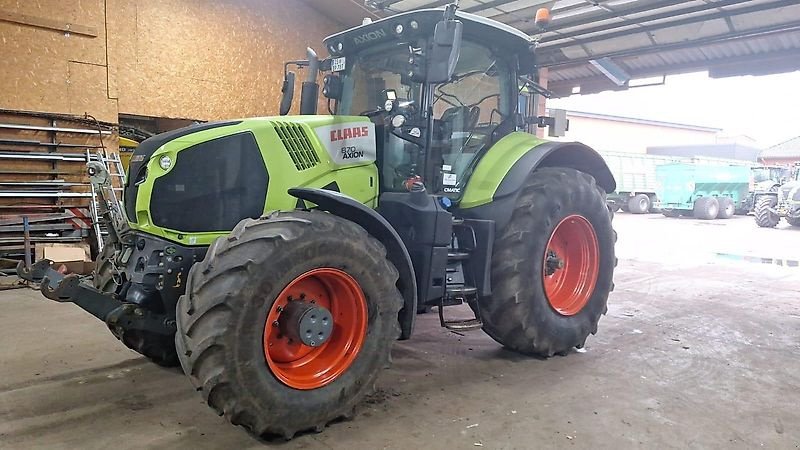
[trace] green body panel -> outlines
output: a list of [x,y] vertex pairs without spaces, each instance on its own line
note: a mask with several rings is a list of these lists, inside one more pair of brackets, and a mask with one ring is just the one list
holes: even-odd
[[[136,221],[129,224],[131,228],[185,245],[208,245],[219,236],[226,235],[230,230],[191,233],[159,227],[153,223],[150,214],[150,204],[154,181],[165,175],[180,162],[181,151],[200,143],[239,133],[252,133],[256,140],[269,176],[269,183],[263,212],[295,209],[298,200],[287,193],[288,189],[295,187],[322,188],[335,182],[341,192],[372,208],[377,207],[378,187],[378,171],[374,160],[345,164],[336,163],[315,130],[325,127],[343,125],[367,125],[372,123],[367,118],[354,116],[285,116],[242,119],[241,123],[199,131],[169,141],[156,150],[147,163],[148,174],[145,182],[140,185],[135,205]],[[303,170],[299,170],[275,129],[275,124],[295,124],[303,127],[313,150],[319,158],[319,163]],[[159,160],[166,155],[174,161],[166,171],[160,167]]]
[[695,200],[703,196],[728,197],[732,199],[738,208],[743,205],[746,200],[749,188],[750,176],[750,168],[745,166],[714,165],[683,163],[673,163],[656,166],[656,175],[658,180],[656,193],[660,201],[659,206],[664,209],[672,209],[689,211],[693,209]]
[[530,151],[536,151],[536,147],[549,141],[538,138],[530,133],[520,132],[513,132],[504,137],[492,146],[481,159],[469,179],[462,198],[459,203],[459,208],[466,209],[480,206],[491,202],[498,187],[506,175],[517,161]]

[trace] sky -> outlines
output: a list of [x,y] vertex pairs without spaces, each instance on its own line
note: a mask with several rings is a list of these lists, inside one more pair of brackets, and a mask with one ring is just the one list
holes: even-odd
[[626,91],[606,92],[588,95],[575,95],[565,98],[548,100],[548,107],[579,111],[674,122],[695,125],[722,128],[724,136],[746,135],[754,139],[759,147],[764,148],[780,143],[800,135],[800,71],[784,74],[710,79],[705,72],[668,76],[665,85],[633,88]]

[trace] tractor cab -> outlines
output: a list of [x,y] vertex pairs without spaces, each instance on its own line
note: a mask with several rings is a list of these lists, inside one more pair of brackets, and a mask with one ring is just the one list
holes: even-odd
[[[444,195],[457,202],[482,153],[500,139],[526,123],[518,110],[521,76],[529,82],[535,64],[532,39],[520,31],[496,22],[449,8],[420,10],[397,15],[337,33],[325,39],[324,44],[331,56],[319,65],[326,71],[322,92],[327,99],[329,113],[344,116],[366,116],[376,125],[376,146],[381,192],[405,192],[414,183],[424,183],[429,193]],[[313,95],[304,94],[303,100],[314,101]],[[305,104],[300,111],[310,109]]]

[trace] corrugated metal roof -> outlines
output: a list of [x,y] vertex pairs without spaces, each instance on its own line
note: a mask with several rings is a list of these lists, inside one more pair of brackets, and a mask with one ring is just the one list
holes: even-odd
[[[461,0],[460,10],[497,20],[520,29],[538,39],[540,65],[549,68],[549,88],[559,95],[569,95],[577,85],[582,93],[625,88],[614,84],[591,65],[590,60],[609,58],[634,78],[646,77],[709,69],[711,76],[773,73],[800,70],[800,0],[604,0]],[[366,4],[373,7],[383,15],[423,8],[444,6],[452,0],[367,0]],[[551,8],[553,20],[546,30],[538,30],[533,22],[535,11],[544,5]]]
[[800,136],[794,138],[763,150],[759,156],[761,158],[787,158],[800,157]]

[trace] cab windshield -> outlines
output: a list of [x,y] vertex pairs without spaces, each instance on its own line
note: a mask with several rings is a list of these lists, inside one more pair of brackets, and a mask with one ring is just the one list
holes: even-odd
[[[383,118],[376,112],[383,108],[383,90],[394,90],[400,103],[413,103],[412,114],[408,119],[422,119],[421,114],[430,107],[433,113],[432,148],[428,149],[440,178],[432,184],[439,185],[445,193],[459,195],[478,152],[489,144],[495,129],[505,120],[511,117],[515,106],[516,94],[513,69],[506,58],[475,42],[463,41],[460,55],[453,77],[449,82],[430,86],[412,81],[408,75],[411,46],[416,47],[419,43],[401,43],[379,46],[348,58],[345,71],[342,75],[343,91],[335,113],[343,115],[369,115],[379,126],[384,124]],[[381,183],[384,190],[395,191],[404,189],[403,184],[413,172],[420,174],[421,168],[413,166],[415,152],[420,150],[415,145],[396,136],[386,129],[384,141],[378,143],[378,162],[381,172]],[[423,95],[425,89],[431,91],[426,101]]]
[[767,168],[755,168],[752,173],[753,181],[757,183],[770,180],[770,170]]
[[382,92],[387,89],[395,90],[400,101],[419,101],[420,89],[420,84],[413,82],[405,75],[408,71],[409,44],[393,44],[389,46],[381,46],[352,57],[348,57],[347,68],[342,78],[343,82],[343,88],[342,97],[338,105],[337,114],[344,115],[365,115],[383,107]]

